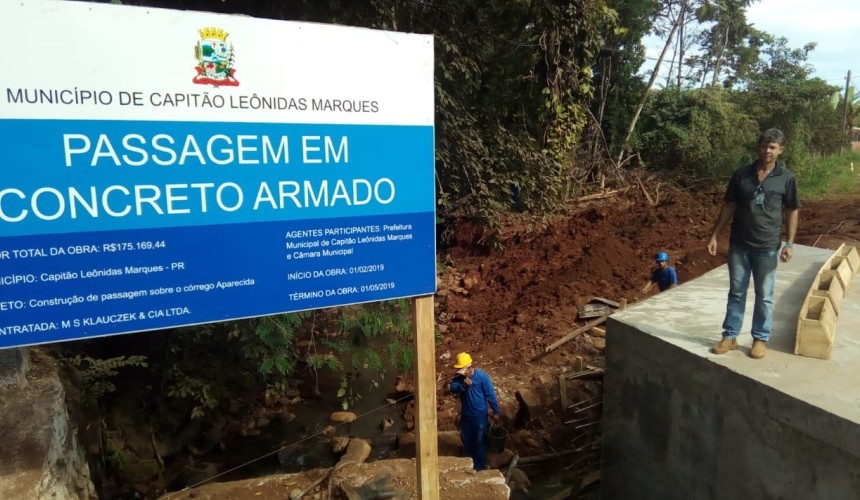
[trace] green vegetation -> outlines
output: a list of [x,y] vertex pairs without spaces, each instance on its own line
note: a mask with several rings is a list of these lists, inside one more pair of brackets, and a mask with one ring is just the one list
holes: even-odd
[[[539,217],[566,209],[571,198],[585,193],[594,181],[625,175],[625,168],[646,168],[680,178],[711,178],[722,181],[731,170],[749,160],[758,131],[775,126],[785,130],[790,145],[785,158],[791,167],[811,164],[811,159],[835,152],[847,142],[842,122],[847,105],[850,125],[858,101],[852,92],[846,104],[840,89],[814,77],[806,59],[816,44],[792,48],[785,39],[758,29],[746,20],[746,9],[756,0],[433,0],[418,2],[403,0],[241,1],[235,0],[124,0],[125,4],[196,9],[269,18],[328,23],[435,35],[436,157],[438,212],[442,229],[458,218],[473,219],[491,230],[500,230],[510,212],[523,212]],[[655,65],[644,57],[643,38],[651,33],[666,40],[667,54],[658,61],[662,71],[649,83],[637,73]],[[453,235],[444,229],[440,233],[442,244]]]
[[[268,400],[276,400],[286,394],[296,383],[290,381],[308,372],[316,374],[320,369],[342,374],[341,391],[338,395],[345,408],[354,404],[368,387],[377,387],[390,366],[400,371],[411,370],[412,351],[409,301],[397,300],[363,306],[345,307],[325,313],[312,311],[263,317],[249,320],[213,324],[181,329],[167,336],[165,347],[168,355],[157,364],[164,369],[161,382],[153,387],[152,397],[157,400],[167,397],[173,412],[184,413],[193,420],[207,417],[212,411],[223,407],[230,398],[264,392]],[[389,357],[384,358],[377,350],[366,347],[369,340],[386,337]],[[309,339],[301,349],[296,346],[299,339]],[[335,327],[333,332],[322,335],[330,325]]]
[[647,108],[647,115],[641,120],[642,132],[638,134],[634,143],[638,148],[648,168],[681,174],[685,177],[728,177],[739,166],[752,160],[759,127],[752,118],[744,113],[743,108],[732,100],[735,96],[732,92],[716,88],[695,89],[682,91],[672,88],[655,93]]
[[[802,199],[837,198],[847,196],[856,196],[860,191],[860,151],[855,152],[847,152],[841,155],[836,154],[821,158],[811,160],[808,165],[793,168],[798,178],[798,183]],[[851,167],[852,162],[854,166],[853,171]]]
[[[854,123],[857,100],[852,92],[846,100],[839,88],[813,77],[807,59],[815,44],[792,48],[784,38],[760,30],[746,21],[746,8],[755,0],[427,0],[317,0],[241,2],[237,0],[126,0],[124,4],[180,8],[431,34],[435,40],[436,149],[439,244],[454,240],[453,220],[471,219],[482,232],[481,243],[492,247],[510,216],[538,223],[567,208],[571,198],[587,193],[598,180],[609,187],[640,167],[682,183],[705,180],[721,184],[736,167],[752,160],[758,132],[774,126],[785,130],[789,144],[783,159],[797,174],[804,198],[853,189],[854,178],[846,174],[845,162],[857,156],[833,157],[848,141],[842,122]],[[297,379],[326,370],[341,374],[340,399],[349,407],[390,370],[410,371],[413,359],[408,302],[398,301],[322,312],[314,311],[198,326],[143,336],[119,346],[112,340],[83,342],[68,350],[89,391],[86,400],[102,398],[113,390],[110,380],[116,373],[100,370],[110,362],[134,352],[149,363],[152,378],[140,391],[169,415],[172,427],[179,428],[185,419],[202,420],[234,397],[263,393],[271,401],[295,389]],[[645,66],[643,38],[651,33],[667,40],[659,79],[637,75]]]
[[[150,367],[144,384],[136,389],[141,400],[157,402],[162,411],[158,413],[165,419],[161,426],[180,430],[188,420],[205,419],[224,409],[230,399],[251,397],[264,393],[268,402],[277,400],[293,389],[298,378],[309,372],[315,375],[322,369],[342,375],[341,389],[337,395],[345,409],[355,404],[369,388],[378,388],[389,369],[400,373],[411,372],[413,356],[410,301],[402,299],[361,306],[346,307],[324,312],[313,311],[279,315],[170,330],[161,335],[146,333],[127,336],[122,346],[110,345],[108,340],[83,341],[62,346],[57,350],[81,402],[92,405],[117,389],[113,382],[122,367]],[[147,356],[109,356],[114,349],[147,351]],[[301,349],[296,346],[299,339],[306,339]]]
[[[803,198],[857,193],[857,175],[847,169],[852,160],[860,175],[860,154],[836,155],[848,143],[843,118],[849,126],[857,120],[857,99],[852,92],[846,101],[839,88],[813,77],[807,59],[815,44],[797,47],[748,23],[744,11],[754,0],[302,0],[287,2],[279,0],[125,0],[126,4],[179,8],[431,34],[435,38],[436,170],[440,248],[455,238],[452,222],[465,219],[479,227],[481,244],[495,245],[493,238],[513,216],[533,221],[536,228],[600,181],[611,188],[637,168],[681,183],[703,180],[722,184],[734,169],[752,160],[756,138],[766,128],[779,127],[787,133],[786,163],[797,174]],[[121,369],[147,366],[146,376],[128,382],[155,428],[166,435],[206,421],[236,401],[273,401],[295,392],[300,380],[329,370],[341,377],[337,393],[343,408],[351,407],[390,370],[411,372],[413,361],[409,301],[397,301],[210,324],[161,332],[75,342],[59,349],[84,402],[109,404]],[[652,33],[667,39],[667,57],[660,61],[669,72],[650,80],[638,74],[646,61],[643,38]],[[109,459],[119,467],[129,459],[119,449]]]
[[119,375],[121,369],[131,367],[147,367],[146,357],[137,355],[129,356],[121,356],[103,359],[99,359],[80,354],[69,357],[65,357],[58,353],[60,364],[70,378],[71,386],[75,388],[81,402],[89,406],[97,404],[102,397],[116,391],[116,386],[113,380]]
[[[337,351],[349,354],[350,360],[349,369],[343,374],[337,396],[341,401],[341,406],[345,410],[352,406],[362,397],[363,389],[361,382],[367,380],[363,387],[378,388],[385,375],[389,365],[400,373],[411,372],[414,355],[409,301],[405,299],[382,302],[366,306],[341,308],[337,323],[341,338],[348,339],[353,347],[344,346],[343,342],[338,346],[331,342],[326,343]],[[373,347],[373,339],[383,338],[387,339],[387,364],[379,351]]]

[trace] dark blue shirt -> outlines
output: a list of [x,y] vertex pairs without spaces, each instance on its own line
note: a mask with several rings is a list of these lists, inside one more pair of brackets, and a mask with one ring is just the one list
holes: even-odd
[[672,266],[668,266],[665,268],[659,267],[654,270],[651,277],[651,281],[658,284],[660,291],[664,291],[672,285],[678,285],[678,278],[676,270]]
[[496,397],[492,381],[486,373],[476,368],[471,378],[472,386],[466,385],[464,381],[465,375],[456,375],[451,383],[451,392],[460,396],[462,407],[461,414],[464,416],[486,416],[488,413],[488,403],[495,415],[499,415],[500,411]]
[[724,202],[736,204],[731,226],[730,242],[743,244],[754,249],[778,249],[781,243],[782,215],[783,209],[793,210],[801,207],[794,174],[782,165],[777,164],[764,181],[759,183],[755,162],[737,170],[728,184]]

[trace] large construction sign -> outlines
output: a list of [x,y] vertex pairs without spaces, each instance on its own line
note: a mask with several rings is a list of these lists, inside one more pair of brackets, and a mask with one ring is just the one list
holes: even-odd
[[75,2],[28,1],[0,3],[0,29],[6,42],[0,88],[0,348],[138,331],[434,293],[435,288],[433,43],[429,36],[201,13]]

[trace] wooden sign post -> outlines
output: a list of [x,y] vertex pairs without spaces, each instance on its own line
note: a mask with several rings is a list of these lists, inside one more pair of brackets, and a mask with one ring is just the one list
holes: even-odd
[[435,352],[434,296],[430,295],[413,299],[413,332],[415,355],[416,388],[415,395],[416,461],[416,477],[419,500],[439,500],[439,478],[436,400]]

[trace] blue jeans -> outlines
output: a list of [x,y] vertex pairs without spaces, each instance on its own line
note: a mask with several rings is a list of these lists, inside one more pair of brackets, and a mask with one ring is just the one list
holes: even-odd
[[488,416],[485,414],[481,416],[461,416],[460,422],[461,432],[461,438],[465,451],[466,455],[473,459],[474,467],[476,471],[484,470],[487,466],[486,462],[487,450],[485,441],[486,437],[485,433],[488,425]]
[[732,243],[729,248],[728,263],[730,282],[725,320],[722,325],[724,338],[731,339],[737,337],[742,326],[745,310],[747,292],[751,274],[754,282],[755,299],[751,332],[754,339],[768,341],[771,333],[776,272],[779,252],[779,248],[768,250],[750,248],[746,245]]

